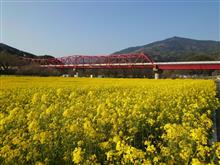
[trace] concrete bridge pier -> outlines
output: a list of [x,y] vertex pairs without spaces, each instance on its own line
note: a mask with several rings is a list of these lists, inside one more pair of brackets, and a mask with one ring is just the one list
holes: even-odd
[[159,79],[159,73],[155,72],[154,74],[154,78],[157,79]]
[[157,79],[159,79],[162,72],[162,70],[161,70],[156,67],[154,67],[153,70],[154,74],[154,78]]
[[79,75],[77,71],[76,74],[75,73],[74,77],[79,77]]
[[73,71],[73,75],[74,77],[78,77],[79,75],[79,74],[76,68],[73,68],[72,71]]

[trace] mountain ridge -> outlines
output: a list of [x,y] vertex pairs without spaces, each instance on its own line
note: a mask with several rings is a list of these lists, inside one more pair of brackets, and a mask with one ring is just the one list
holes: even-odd
[[[135,46],[126,48],[113,53],[114,54],[127,54],[132,53],[143,52],[147,54],[155,61],[186,61],[205,60],[203,61],[210,60],[220,60],[220,41],[204,40],[199,40],[180,37],[174,36],[175,37],[168,38],[160,41],[156,41],[151,43],[140,46]],[[0,55],[16,57],[39,58],[54,58],[53,56],[49,55],[42,55],[38,56],[34,54],[20,50],[3,43],[0,43]]]
[[190,60],[189,56],[190,57],[195,56],[204,56],[212,58],[214,60],[220,60],[220,41],[204,40],[199,40],[193,39],[174,36],[174,37],[169,38],[159,41],[154,42],[140,46],[130,47],[121,50],[113,53],[114,54],[135,53],[139,52],[143,52],[148,54],[156,61],[174,61],[179,60],[184,62],[185,58]]
[[54,58],[53,56],[49,55],[37,55],[24,51],[21,50],[8,45],[3,43],[0,43],[0,54],[15,55],[13,56],[19,57],[34,58]]

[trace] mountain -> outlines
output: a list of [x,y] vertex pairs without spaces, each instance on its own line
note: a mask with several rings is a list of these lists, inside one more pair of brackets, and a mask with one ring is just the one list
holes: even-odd
[[194,61],[199,60],[197,61],[216,60],[220,60],[220,42],[218,41],[202,40],[198,40],[179,37],[174,37],[163,40],[155,42],[141,46],[131,47],[124,49],[114,53],[112,54],[119,54],[132,53],[143,52],[147,54],[156,61]]
[[[25,66],[29,66],[28,70],[29,69],[33,69],[32,70],[34,69],[30,67],[32,67],[37,63],[33,62],[32,62],[28,60],[22,60],[21,57],[28,58],[48,58],[53,58],[53,57],[48,55],[38,56],[35,55],[27,52],[22,51],[7,45],[2,43],[0,43],[0,74],[14,74],[18,69],[17,67]],[[23,73],[24,72],[20,70],[20,72],[21,72]]]
[[34,58],[38,57],[36,55],[22,51],[7,45],[2,43],[0,43],[0,54],[4,54],[18,56],[23,57]]
[[23,51],[20,50],[12,47],[8,45],[1,43],[0,44],[0,55],[4,55],[18,57],[33,58],[53,58],[53,56],[48,55],[44,55],[38,56],[31,53],[30,53]]
[[[220,60],[220,41],[198,40],[179,37],[173,37],[164,40],[155,42],[141,46],[131,47],[124,49],[114,53],[112,54],[121,54],[130,53],[145,52],[143,53],[149,54],[154,61],[197,61],[216,60]],[[37,56],[31,53],[26,52],[12,47],[2,43],[0,43],[0,61],[7,58],[7,61],[13,60],[15,58],[21,57],[34,58],[53,58],[53,56],[47,55]],[[9,59],[10,56],[10,60]]]

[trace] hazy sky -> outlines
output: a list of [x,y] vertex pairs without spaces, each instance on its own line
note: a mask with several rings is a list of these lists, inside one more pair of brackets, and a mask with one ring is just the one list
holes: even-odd
[[63,56],[79,54],[108,54],[127,47],[147,44],[151,42],[175,36],[198,39],[211,40],[220,40],[220,1],[218,0],[168,0],[139,0],[93,0],[80,0],[76,1],[72,0],[65,1],[43,0],[19,0],[1,0],[1,42],[17,48],[26,51],[39,55],[44,54],[48,54],[56,56]]

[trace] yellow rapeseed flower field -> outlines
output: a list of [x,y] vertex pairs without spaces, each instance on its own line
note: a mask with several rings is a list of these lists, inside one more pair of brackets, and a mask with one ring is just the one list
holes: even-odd
[[52,77],[48,78],[26,77],[0,77],[0,164],[89,164],[174,164],[217,164],[220,157],[220,143],[211,143],[212,133],[212,114],[219,106],[219,102],[216,97],[216,87],[214,81],[208,80],[163,80],[129,79],[61,78]]

